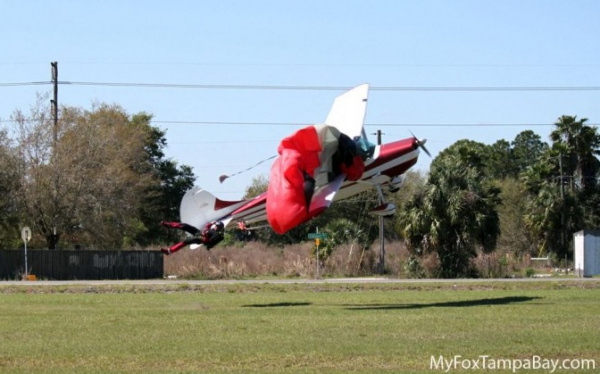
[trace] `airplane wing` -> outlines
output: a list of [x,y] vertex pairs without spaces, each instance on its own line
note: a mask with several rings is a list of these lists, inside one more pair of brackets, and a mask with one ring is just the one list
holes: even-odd
[[336,194],[340,189],[346,178],[345,174],[340,174],[331,182],[317,189],[314,194],[312,198],[309,210],[309,216],[313,217],[318,215],[331,206]]
[[185,193],[181,202],[180,209],[180,220],[199,229],[203,229],[207,223],[214,221],[222,221],[225,226],[232,220],[231,213],[244,205],[248,204],[248,200],[234,201],[225,201],[217,198],[209,192],[199,187],[195,187]]

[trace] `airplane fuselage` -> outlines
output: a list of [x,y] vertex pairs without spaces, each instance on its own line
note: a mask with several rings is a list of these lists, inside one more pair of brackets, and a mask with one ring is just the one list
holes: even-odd
[[[419,151],[418,141],[414,137],[384,144],[376,147],[372,158],[368,159],[365,163],[365,170],[360,180],[356,181],[345,181],[333,200],[336,201],[349,198],[372,188],[376,185],[384,186],[388,184],[395,178],[403,174],[417,162]],[[265,192],[233,210],[226,215],[226,223],[243,221],[249,224],[267,220],[266,207],[266,192]]]

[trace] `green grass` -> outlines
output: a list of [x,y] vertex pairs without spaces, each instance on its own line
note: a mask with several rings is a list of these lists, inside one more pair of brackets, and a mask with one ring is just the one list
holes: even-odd
[[589,358],[600,364],[600,317],[600,282],[512,283],[492,284],[314,285],[243,285],[197,286],[193,285],[147,286],[0,287],[0,373],[314,373],[367,373],[430,372],[430,357],[459,355],[474,359],[481,355],[490,355],[496,358],[528,358],[535,355],[553,359]]

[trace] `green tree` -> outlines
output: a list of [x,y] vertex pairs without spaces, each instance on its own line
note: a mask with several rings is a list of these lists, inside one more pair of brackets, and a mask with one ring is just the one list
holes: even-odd
[[[325,260],[329,257],[335,248],[346,243],[350,246],[346,263],[345,272],[346,275],[356,274],[358,270],[365,265],[362,261],[364,251],[369,249],[372,241],[364,230],[355,222],[346,218],[338,218],[330,221],[323,227],[321,231],[327,233],[327,238],[321,242],[319,250],[319,257]],[[357,253],[360,253],[359,258],[356,265],[356,269],[351,269],[350,264]],[[313,254],[316,255],[316,246],[313,250]]]
[[[341,219],[347,222],[351,222],[354,226],[351,231],[355,233],[361,232],[361,244],[366,249],[377,239],[379,234],[378,227],[378,218],[369,213],[372,209],[379,205],[378,195],[375,189],[368,190],[348,199],[335,201],[329,209],[325,211],[322,215],[317,217],[308,223],[312,228],[313,233],[317,226],[322,229],[330,223]],[[386,235],[394,235],[394,221],[389,219],[386,223]]]
[[552,252],[562,258],[568,253],[567,245],[568,241],[567,233],[571,233],[575,231],[576,222],[571,219],[581,212],[574,196],[570,193],[561,198],[559,191],[554,184],[545,183],[540,189],[535,197],[528,202],[527,207],[527,212],[524,218],[526,226],[537,241],[538,255],[545,255]]
[[467,148],[473,161],[480,162],[484,168],[487,177],[497,179],[502,179],[508,177],[516,178],[529,166],[535,163],[542,154],[548,149],[548,145],[540,140],[541,138],[531,130],[527,130],[518,134],[512,142],[501,139],[490,145],[464,139],[457,142],[452,146],[448,148],[441,153],[442,156],[447,153],[467,152]]
[[124,237],[134,237],[140,229],[139,211],[150,185],[157,183],[148,166],[144,147],[148,138],[147,128],[130,124],[128,115],[119,105],[94,104],[91,110],[63,106],[60,111],[60,118],[56,127],[51,123],[47,105],[39,100],[32,107],[28,116],[17,110],[13,116],[16,126],[18,149],[23,169],[20,185],[20,210],[24,218],[31,222],[34,233],[41,233],[47,240],[49,248],[56,243],[53,233],[55,232],[68,242],[82,244],[89,247],[121,248]]
[[465,139],[457,141],[449,147],[440,152],[432,164],[433,165],[438,160],[453,156],[458,158],[462,163],[466,163],[468,165],[474,166],[483,171],[486,166],[486,161],[489,155],[489,150],[488,146],[482,143]]
[[267,191],[269,183],[268,178],[264,175],[260,175],[253,178],[250,186],[247,187],[245,192],[244,199],[250,199],[258,196],[263,193]]
[[482,147],[473,142],[460,141],[443,152],[433,161],[428,179],[424,188],[407,202],[404,210],[400,212],[399,222],[410,250],[420,255],[430,252],[436,252],[440,261],[439,277],[460,277],[469,275],[471,258],[475,255],[478,247],[485,251],[492,251],[495,247],[500,231],[499,219],[496,208],[501,201],[499,196],[500,190],[495,186],[485,176],[481,152]]
[[555,124],[555,128],[549,136],[553,143],[536,164],[523,173],[522,179],[528,191],[534,197],[529,201],[526,217],[526,224],[536,239],[540,252],[546,253],[551,252],[562,258],[569,254],[571,234],[584,228],[588,224],[594,225],[600,222],[600,201],[597,180],[600,163],[596,157],[600,152],[600,136],[598,136],[596,127],[587,126],[585,118],[578,121],[576,116],[561,116]]
[[489,146],[484,154],[488,178],[503,179],[507,177],[516,175],[517,173],[514,161],[513,150],[509,142],[503,139],[502,139]]
[[398,210],[402,210],[405,203],[416,193],[423,188],[426,182],[426,175],[424,172],[417,170],[408,170],[404,175],[404,179],[402,183],[401,188],[395,193],[389,196],[390,200],[397,206]]
[[525,130],[517,135],[511,143],[512,153],[512,161],[513,162],[515,174],[511,175],[516,178],[530,166],[536,163],[541,156],[546,152],[549,147],[548,144],[542,141],[540,136],[529,130]]
[[596,178],[600,165],[596,156],[600,154],[600,136],[597,132],[597,128],[585,125],[588,119],[584,118],[578,121],[576,116],[568,116],[562,115],[555,124],[556,128],[551,132],[550,137],[553,142],[555,147],[560,148],[561,161],[563,162],[563,172],[571,178],[571,189],[575,188],[590,189],[595,187],[597,183]]
[[151,125],[152,115],[142,112],[131,117],[131,125],[143,129],[147,136],[144,148],[147,159],[147,169],[139,171],[143,173],[147,172],[154,175],[157,182],[149,187],[146,193],[146,198],[140,210],[140,218],[143,226],[134,239],[135,244],[146,245],[153,243],[168,242],[173,240],[173,231],[165,230],[158,224],[161,220],[168,221],[178,221],[180,203],[184,193],[193,187],[195,179],[191,167],[184,165],[179,166],[175,160],[166,157],[164,150],[167,146],[166,133],[165,131]]
[[17,195],[19,191],[18,187],[19,175],[20,170],[18,160],[13,148],[10,143],[6,130],[0,128],[0,246],[4,247],[12,245],[18,237],[18,211],[16,201]]
[[499,186],[501,190],[500,198],[502,199],[502,204],[498,206],[498,213],[500,221],[501,234],[498,239],[498,249],[501,249],[518,254],[532,254],[537,255],[534,241],[530,231],[527,230],[525,218],[527,213],[527,209],[531,196],[525,191],[525,187],[522,182],[514,178],[510,177],[499,181]]

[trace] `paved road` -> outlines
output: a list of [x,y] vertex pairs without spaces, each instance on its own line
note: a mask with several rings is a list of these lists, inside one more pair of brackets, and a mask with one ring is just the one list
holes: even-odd
[[416,283],[420,284],[429,283],[458,283],[462,284],[469,283],[515,282],[600,282],[600,278],[545,277],[533,278],[491,279],[402,279],[374,278],[370,277],[368,278],[337,278],[315,279],[276,279],[258,280],[254,279],[250,280],[191,280],[169,279],[147,280],[94,280],[72,281],[0,281],[0,287],[5,286],[50,286],[73,285],[91,286],[112,285],[175,285],[179,284],[200,285],[218,285],[241,284],[367,284],[372,283],[405,284]]

